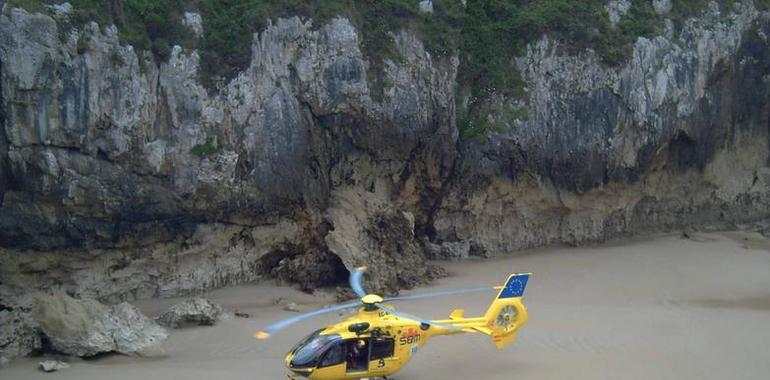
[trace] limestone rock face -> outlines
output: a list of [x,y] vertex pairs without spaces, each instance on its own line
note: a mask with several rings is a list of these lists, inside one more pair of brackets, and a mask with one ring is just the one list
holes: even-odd
[[[119,43],[117,28],[92,25],[59,34],[57,22],[48,17],[12,8],[0,16],[0,70],[3,132],[0,136],[0,270],[5,281],[0,286],[0,296],[28,305],[27,284],[44,290],[54,285],[79,296],[113,302],[140,297],[179,295],[272,275],[302,283],[304,288],[337,283],[349,270],[324,244],[324,235],[331,226],[322,218],[333,189],[343,184],[365,187],[375,180],[397,181],[410,192],[405,209],[435,201],[429,196],[443,185],[455,159],[454,92],[457,59],[433,60],[416,37],[403,32],[394,36],[401,62],[386,61],[382,70],[385,87],[374,96],[367,78],[369,63],[361,52],[358,33],[347,19],[338,18],[318,27],[297,18],[281,19],[254,36],[252,65],[218,91],[208,92],[199,82],[199,52],[174,47],[168,62],[154,62],[151,56]],[[369,173],[356,173],[363,162],[367,162]],[[418,217],[425,221],[428,214],[420,210]]]
[[667,14],[672,10],[673,6],[673,0],[653,0],[652,3],[656,13],[661,14]]
[[190,29],[197,37],[202,37],[204,30],[203,31],[202,19],[200,14],[191,12],[185,12],[183,15],[183,21],[184,25]]
[[[457,83],[458,55],[432,56],[417,36],[402,30],[392,34],[398,58],[376,64],[362,53],[361,32],[345,17],[319,24],[296,17],[277,19],[253,37],[251,65],[230,80],[206,89],[201,82],[200,52],[175,46],[165,62],[120,42],[117,27],[92,24],[71,30],[59,19],[6,6],[0,17],[0,283],[2,304],[30,308],[35,290],[52,289],[113,304],[137,298],[188,295],[212,288],[271,277],[300,285],[305,290],[341,284],[354,267],[368,265],[367,288],[390,294],[441,275],[427,260],[493,256],[549,244],[581,244],[629,235],[692,228],[727,227],[767,218],[770,205],[768,130],[770,115],[770,23],[768,14],[757,11],[752,1],[739,1],[727,11],[714,8],[656,37],[637,39],[627,63],[607,67],[592,50],[577,51],[545,35],[511,63],[527,84],[520,98],[493,97],[481,105],[490,123],[509,125],[509,130],[488,133],[484,142],[459,140],[456,104],[467,104],[466,91]],[[612,0],[607,7],[619,21],[631,2]],[[93,344],[116,350],[114,336],[92,335]],[[191,33],[206,33],[196,14],[184,16]],[[670,13],[671,1],[654,1],[656,12]]]
[[434,12],[432,0],[421,0],[419,3],[420,10],[423,12],[429,13],[433,13]]
[[162,344],[167,337],[166,331],[144,315],[132,305],[123,303],[110,307],[93,300],[77,300],[62,293],[51,296],[38,296],[32,310],[33,318],[48,339],[53,349],[64,354],[86,357],[108,352],[116,352],[129,355],[154,356],[162,352]]
[[626,13],[630,10],[631,6],[631,0],[610,0],[605,7],[606,11],[607,10],[610,22],[614,25],[618,23]]
[[205,325],[210,326],[215,324],[223,311],[221,306],[203,298],[195,298],[184,301],[173,306],[168,310],[156,318],[157,323],[167,327],[176,328],[192,325]]
[[462,161],[433,220],[432,244],[443,245],[467,241],[493,256],[533,247],[558,243],[579,244],[636,234],[676,230],[684,226],[725,228],[766,218],[770,193],[764,175],[768,163],[769,76],[764,68],[770,62],[767,15],[760,15],[750,2],[743,2],[735,14],[705,16],[704,23],[687,22],[678,36],[637,39],[630,62],[621,68],[605,67],[590,50],[573,56],[565,53],[558,43],[544,37],[515,62],[528,82],[527,119],[517,121],[511,132],[491,135],[486,144],[464,147]]

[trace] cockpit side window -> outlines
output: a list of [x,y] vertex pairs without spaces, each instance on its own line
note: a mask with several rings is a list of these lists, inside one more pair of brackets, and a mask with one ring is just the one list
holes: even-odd
[[326,367],[341,364],[344,362],[344,345],[340,342],[336,342],[331,346],[327,349],[326,353],[320,363],[318,367]]
[[386,358],[393,356],[394,350],[394,340],[391,338],[387,338],[380,337],[372,339],[371,355],[370,360],[375,360],[379,359]]
[[291,366],[297,368],[302,368],[315,367],[318,363],[320,358],[327,350],[329,348],[339,343],[341,337],[335,333],[330,335],[318,335],[307,341],[296,350],[290,363]]

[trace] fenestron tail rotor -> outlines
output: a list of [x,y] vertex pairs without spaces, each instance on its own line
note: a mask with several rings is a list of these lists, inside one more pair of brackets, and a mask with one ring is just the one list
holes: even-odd
[[506,331],[510,329],[516,319],[517,313],[516,309],[512,306],[509,305],[502,308],[499,313],[496,319],[496,323],[497,327]]
[[266,339],[275,333],[295,323],[318,316],[325,314],[362,306],[369,311],[379,309],[396,317],[413,320],[428,325],[447,329],[458,330],[462,330],[462,327],[455,326],[438,323],[406,313],[395,310],[382,304],[384,302],[424,299],[428,298],[487,291],[495,290],[495,287],[481,287],[432,292],[404,296],[385,298],[373,294],[369,294],[363,289],[362,282],[363,275],[367,268],[364,266],[354,269],[351,273],[349,280],[350,286],[353,291],[360,299],[357,301],[338,305],[295,316],[275,323],[258,332],[254,336],[258,339]]

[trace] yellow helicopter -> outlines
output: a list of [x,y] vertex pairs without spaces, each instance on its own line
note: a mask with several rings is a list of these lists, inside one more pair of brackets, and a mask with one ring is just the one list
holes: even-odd
[[[388,298],[366,293],[360,284],[366,267],[361,267],[351,272],[350,285],[354,292],[360,297],[359,301],[326,308],[293,317],[276,323],[255,334],[256,339],[266,339],[276,332],[294,323],[323,314],[354,308],[360,308],[356,314],[338,323],[316,331],[297,344],[285,357],[285,364],[290,371],[289,379],[300,377],[316,380],[333,380],[387,377],[399,371],[426,342],[435,336],[465,333],[480,333],[490,336],[496,347],[501,349],[513,341],[518,331],[527,321],[528,317],[522,298],[531,273],[510,274],[504,286],[472,288],[428,293]],[[446,320],[428,320],[396,310],[385,302],[408,300],[494,290],[498,290],[497,295],[484,315],[480,317],[466,318],[463,309],[454,310]]]

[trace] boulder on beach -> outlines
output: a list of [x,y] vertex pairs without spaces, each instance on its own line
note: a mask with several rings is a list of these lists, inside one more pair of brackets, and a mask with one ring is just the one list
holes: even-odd
[[284,311],[298,312],[302,311],[301,310],[298,304],[287,299],[282,297],[278,297],[278,298],[273,299],[273,304],[281,306]]
[[76,299],[64,294],[38,296],[32,307],[32,317],[46,336],[54,350],[66,354],[83,357],[93,356],[101,353],[116,352],[129,355],[156,356],[163,353],[162,346],[168,335],[165,330],[143,314],[134,306],[126,302],[112,306],[105,305],[97,301],[88,299]]
[[39,331],[37,327],[28,314],[18,310],[5,309],[0,311],[0,345],[0,365],[9,362],[11,358],[27,355],[36,350],[41,349],[41,341]]
[[116,351],[120,353],[140,356],[145,357],[155,357],[165,355],[162,344],[168,336],[166,330],[154,321],[143,314],[134,306],[125,302],[111,307],[111,316],[108,327],[112,334],[116,347]]
[[164,326],[172,328],[177,328],[196,325],[205,325],[209,326],[214,325],[223,313],[223,310],[221,306],[206,299],[200,298],[189,299],[175,305],[165,312],[156,318],[157,322]]
[[70,366],[68,363],[60,361],[54,360],[47,360],[39,362],[39,367],[41,371],[48,372],[54,372],[63,369],[69,368]]
[[294,302],[289,302],[283,306],[283,310],[286,311],[295,312],[299,312],[300,310],[298,304]]

